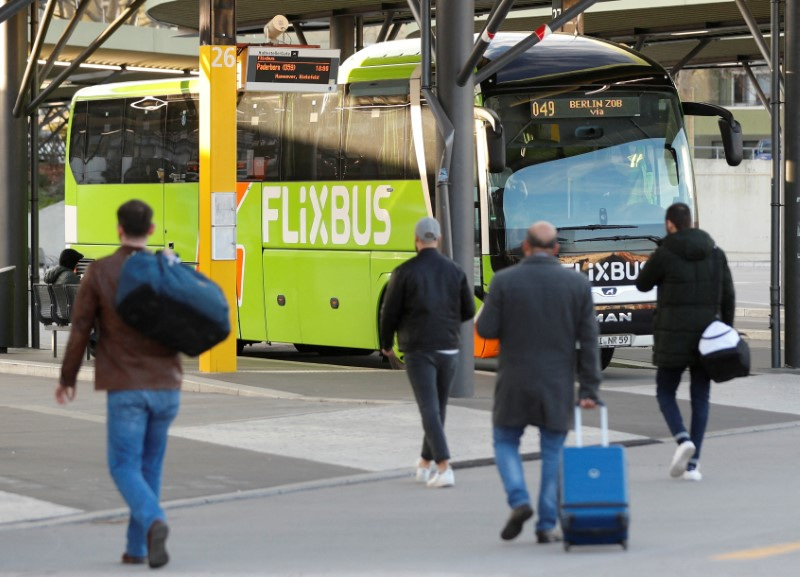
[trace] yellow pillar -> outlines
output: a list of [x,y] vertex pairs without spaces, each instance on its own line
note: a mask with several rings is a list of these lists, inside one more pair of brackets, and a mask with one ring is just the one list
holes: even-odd
[[[200,115],[199,226],[199,270],[220,285],[224,291],[230,308],[231,333],[227,339],[210,350],[200,355],[199,368],[201,372],[236,372],[236,342],[237,334],[235,234],[236,148],[236,45],[201,45],[200,50],[200,78],[199,111]],[[232,192],[234,228],[230,229],[230,220],[224,210]]]

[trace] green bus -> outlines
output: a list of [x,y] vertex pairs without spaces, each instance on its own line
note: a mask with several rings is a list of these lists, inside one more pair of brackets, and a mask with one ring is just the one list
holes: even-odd
[[[291,342],[300,350],[377,350],[380,302],[393,268],[413,255],[413,226],[420,217],[433,214],[436,203],[435,177],[441,159],[434,117],[422,96],[419,40],[380,43],[360,51],[340,65],[338,89],[327,93],[239,91],[237,109],[237,336],[240,346],[254,342]],[[559,230],[562,263],[588,274],[593,286],[606,366],[616,346],[652,346],[651,324],[655,295],[638,293],[632,283],[664,231],[664,208],[678,200],[695,207],[695,187],[683,111],[724,115],[724,110],[700,104],[681,104],[670,76],[658,64],[623,46],[581,36],[552,34],[475,89],[475,295],[484,298],[494,272],[519,260],[523,232],[534,220],[550,220]],[[156,224],[151,249],[172,248],[189,264],[198,260],[198,78],[101,85],[79,90],[71,105],[65,191],[65,241],[92,260],[112,252],[116,245],[115,208],[130,198],[141,198],[154,208]],[[525,36],[520,34],[497,34],[485,54],[485,62],[495,60]],[[504,134],[505,149],[487,143],[487,132]],[[731,140],[730,123],[720,121],[724,139]],[[498,118],[492,131],[484,125]],[[736,156],[735,133],[730,158]]]

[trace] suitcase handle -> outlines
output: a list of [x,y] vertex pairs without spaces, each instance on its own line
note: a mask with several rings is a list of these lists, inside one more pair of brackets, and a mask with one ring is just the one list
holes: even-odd
[[[599,402],[597,404],[600,409],[601,421],[601,445],[606,448],[609,445],[608,430],[608,412],[605,403]],[[575,439],[577,447],[583,447],[582,430],[582,416],[580,403],[575,405]]]

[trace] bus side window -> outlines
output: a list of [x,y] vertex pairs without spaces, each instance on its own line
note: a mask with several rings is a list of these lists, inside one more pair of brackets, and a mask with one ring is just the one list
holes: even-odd
[[84,161],[87,136],[87,105],[85,101],[76,103],[72,112],[69,148],[69,165],[77,184],[83,184],[85,181],[85,161]]
[[242,94],[237,113],[238,122],[237,129],[237,180],[249,180],[260,181],[280,179],[281,145],[281,122],[284,110],[283,95],[252,92]]
[[340,90],[335,93],[315,94],[291,93],[287,100],[284,130],[285,144],[283,164],[285,168],[285,180],[311,180],[334,179],[340,176],[339,161],[341,108],[340,103]]
[[[146,99],[138,98],[130,98],[125,100],[126,107],[125,124],[125,135],[121,162],[122,182],[129,183],[156,183],[161,181],[157,170],[163,165],[164,115],[166,101],[162,99],[150,98]],[[164,103],[160,107],[158,103]]]
[[392,96],[349,97],[345,114],[345,128],[343,150],[344,179],[372,179],[377,178],[402,179],[405,174],[407,132],[409,109],[406,96]]
[[189,97],[182,96],[180,100],[173,100],[169,102],[167,109],[164,154],[172,172],[165,172],[165,182],[196,182],[200,179],[198,174],[199,164],[199,129],[198,102],[193,95]]
[[124,100],[110,100],[108,101],[93,101],[88,103],[87,142],[85,157],[85,184],[110,183],[121,183],[121,165],[123,114]]

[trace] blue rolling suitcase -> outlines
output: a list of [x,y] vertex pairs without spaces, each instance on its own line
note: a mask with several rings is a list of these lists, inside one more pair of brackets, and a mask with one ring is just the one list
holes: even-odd
[[618,544],[627,549],[629,514],[626,465],[624,449],[621,445],[609,446],[607,408],[600,404],[602,446],[583,447],[581,413],[579,405],[575,409],[575,425],[576,447],[564,447],[562,460],[559,513],[566,551],[573,545]]

